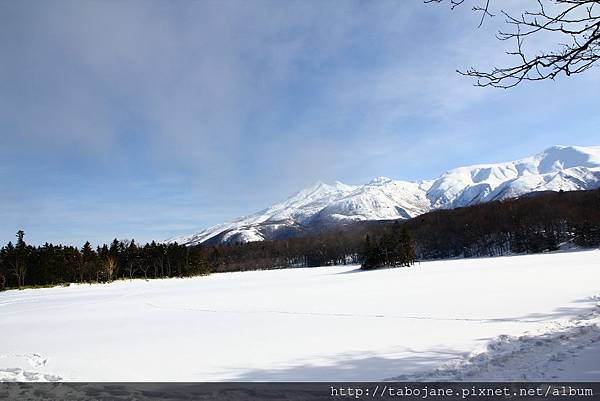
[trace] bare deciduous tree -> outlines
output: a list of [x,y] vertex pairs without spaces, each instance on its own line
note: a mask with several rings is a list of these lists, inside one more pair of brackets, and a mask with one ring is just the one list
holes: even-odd
[[116,257],[112,256],[108,256],[104,262],[104,270],[106,275],[109,282],[112,281],[114,275],[117,269],[117,261]]
[[[511,88],[525,81],[537,81],[556,78],[561,75],[569,76],[583,72],[595,65],[600,59],[600,0],[537,0],[528,2],[532,4],[518,16],[500,10],[499,13],[504,16],[507,29],[499,32],[496,37],[501,41],[515,40],[515,49],[507,53],[516,57],[517,61],[513,65],[493,68],[489,71],[483,71],[473,68],[457,72],[476,79],[476,86],[489,86],[503,88]],[[536,53],[526,50],[524,44],[526,39],[548,34],[555,35],[557,48],[542,50]],[[491,11],[490,0],[474,0],[473,10],[481,13],[480,27],[486,17],[493,17],[497,13]],[[452,9],[463,4],[467,0],[449,0]],[[441,3],[446,0],[423,0],[427,3]]]

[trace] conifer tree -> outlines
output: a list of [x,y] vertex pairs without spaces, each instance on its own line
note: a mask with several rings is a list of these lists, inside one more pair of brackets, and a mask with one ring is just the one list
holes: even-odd
[[24,238],[25,234],[23,230],[19,230],[16,235],[17,237],[17,242],[15,248],[15,252],[13,266],[13,272],[17,279],[17,284],[19,288],[25,285],[25,279],[27,271],[27,247]]
[[414,264],[416,259],[416,254],[415,245],[413,240],[406,226],[402,227],[400,242],[402,251],[401,262],[401,266],[410,266]]

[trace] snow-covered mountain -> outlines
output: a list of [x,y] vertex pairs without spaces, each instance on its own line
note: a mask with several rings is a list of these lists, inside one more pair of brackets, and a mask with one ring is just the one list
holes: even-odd
[[511,162],[475,165],[449,170],[436,179],[413,182],[378,177],[363,185],[353,186],[337,182],[331,185],[320,182],[295,194],[286,200],[249,216],[239,218],[231,222],[214,226],[196,234],[171,238],[166,241],[184,244],[244,242],[286,238],[303,233],[317,232],[331,226],[355,221],[405,219],[436,209],[461,207],[483,202],[520,196],[532,192],[547,191],[596,189],[600,187],[600,147],[554,146],[536,155]]

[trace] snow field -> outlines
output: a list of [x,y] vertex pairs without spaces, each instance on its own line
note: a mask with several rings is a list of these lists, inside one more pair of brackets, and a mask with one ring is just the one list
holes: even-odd
[[[600,350],[597,305],[600,292],[600,250],[549,254],[424,262],[409,268],[362,272],[353,266],[214,274],[190,279],[142,280],[5,292],[0,294],[0,380],[135,381],[302,380],[351,381],[416,378],[424,380],[478,378],[485,380],[543,377],[549,379],[592,377],[599,368],[584,350]],[[525,353],[539,363],[518,362]],[[548,346],[534,346],[539,339]],[[544,361],[556,356],[550,365]]]

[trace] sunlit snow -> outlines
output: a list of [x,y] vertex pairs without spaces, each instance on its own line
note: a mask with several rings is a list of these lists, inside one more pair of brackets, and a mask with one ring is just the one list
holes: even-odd
[[423,262],[412,267],[360,272],[356,266],[328,267],[214,274],[204,277],[75,285],[45,289],[11,290],[0,294],[0,380],[137,381],[288,380],[377,380],[389,378],[462,379],[504,380],[574,378],[599,379],[593,360],[585,350],[595,346],[598,355],[600,335],[597,305],[600,300],[600,250],[491,258]]

